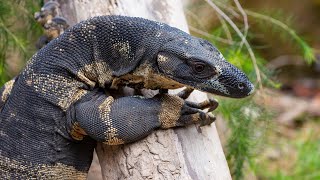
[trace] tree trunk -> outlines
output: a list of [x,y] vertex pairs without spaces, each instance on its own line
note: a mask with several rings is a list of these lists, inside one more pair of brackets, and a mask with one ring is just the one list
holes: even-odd
[[[220,179],[231,179],[230,174],[214,123],[210,126],[201,128],[201,133],[197,131],[196,126],[192,126],[170,130],[158,130],[146,138],[138,142],[121,146],[109,146],[99,143],[96,149],[101,166],[103,179],[107,180],[120,179],[128,179],[132,180],[141,179],[180,179],[184,180],[191,179],[207,180]],[[154,0],[76,0],[72,0],[64,1],[60,0],[61,10],[62,14],[69,22],[72,25],[80,21],[96,15],[103,15],[116,14],[130,16],[138,16],[166,23],[188,32],[188,29],[180,0],[164,0],[160,1]],[[190,96],[191,100],[198,102],[202,101],[207,98],[206,94],[196,91]]]

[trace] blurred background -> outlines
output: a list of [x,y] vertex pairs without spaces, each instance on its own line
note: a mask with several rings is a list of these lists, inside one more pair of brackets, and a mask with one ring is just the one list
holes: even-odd
[[[184,0],[185,12],[188,21],[191,34],[207,39],[217,46],[229,61],[243,70],[255,84],[257,89],[254,96],[242,100],[216,97],[220,103],[219,108],[214,112],[218,117],[216,123],[233,178],[234,179],[320,179],[320,0],[309,0],[305,1],[293,0],[197,0]],[[42,0],[20,0],[6,1],[2,0],[0,4],[0,86],[19,73],[29,58],[37,51],[36,44],[43,31],[40,25],[35,22],[33,15],[40,9],[43,4]]]

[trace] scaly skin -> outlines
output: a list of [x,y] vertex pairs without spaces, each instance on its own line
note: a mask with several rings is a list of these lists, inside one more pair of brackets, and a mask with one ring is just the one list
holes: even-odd
[[134,142],[150,134],[154,129],[163,128],[168,128],[196,123],[203,125],[212,123],[215,119],[201,110],[205,108],[215,109],[216,104],[211,101],[199,104],[188,102],[183,99],[191,93],[188,89],[179,96],[160,94],[152,98],[145,98],[141,96],[132,96],[115,98],[109,93],[126,85],[135,88],[161,89],[172,89],[186,86],[207,92],[236,98],[245,97],[251,94],[253,90],[253,86],[242,72],[227,62],[216,48],[206,41],[189,35],[180,30],[164,24],[144,19],[119,16],[101,16],[79,23],[51,42],[34,55],[25,68],[15,79],[0,89],[0,122],[0,178],[12,179],[17,178],[68,179],[85,178],[91,163],[93,151],[97,141],[112,145]]

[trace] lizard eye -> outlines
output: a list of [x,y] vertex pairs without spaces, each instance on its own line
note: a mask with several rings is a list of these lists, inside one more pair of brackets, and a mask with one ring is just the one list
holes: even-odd
[[195,64],[194,69],[196,72],[200,73],[204,71],[205,69],[205,65],[203,64],[199,64],[201,63],[197,64],[199,63]]
[[217,74],[215,70],[215,68],[213,68],[209,65],[203,62],[199,61],[195,61],[191,62],[193,73],[193,74],[199,78],[208,78],[213,76]]

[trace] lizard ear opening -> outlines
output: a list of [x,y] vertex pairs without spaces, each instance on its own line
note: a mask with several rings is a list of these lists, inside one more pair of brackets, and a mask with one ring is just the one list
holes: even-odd
[[165,76],[180,83],[182,83],[186,85],[190,85],[185,81],[190,81],[194,80],[192,73],[192,67],[187,63],[185,59],[177,57],[176,55],[169,53],[164,52],[160,52],[158,55],[157,59],[158,67],[161,73]]
[[168,53],[163,52],[159,52],[158,56],[157,57],[157,62],[159,70],[163,73],[167,75],[174,75],[174,73],[179,65],[183,63],[183,61],[176,57]]

